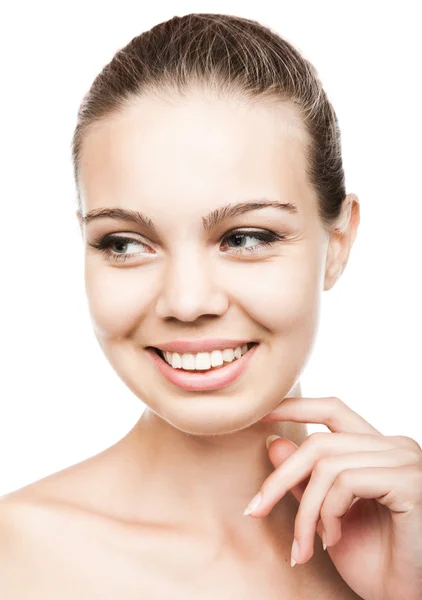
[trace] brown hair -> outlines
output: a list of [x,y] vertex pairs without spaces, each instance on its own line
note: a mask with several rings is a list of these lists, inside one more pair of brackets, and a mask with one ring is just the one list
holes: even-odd
[[170,19],[133,38],[124,48],[120,49],[96,77],[89,90],[82,100],[72,141],[72,152],[74,175],[80,209],[80,194],[78,182],[78,172],[83,138],[89,128],[107,117],[124,111],[125,107],[143,93],[176,92],[181,95],[198,85],[218,93],[225,92],[247,99],[273,103],[282,102],[291,104],[297,109],[305,128],[307,141],[304,148],[308,180],[315,189],[318,200],[318,211],[321,222],[327,230],[336,225],[346,193],[342,160],[340,132],[335,112],[324,91],[315,67],[287,41],[267,27],[255,21],[231,15],[196,13]]

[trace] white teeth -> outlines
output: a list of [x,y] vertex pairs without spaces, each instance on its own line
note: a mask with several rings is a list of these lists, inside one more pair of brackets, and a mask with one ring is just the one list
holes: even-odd
[[234,359],[234,350],[232,349],[224,349],[222,352],[222,354],[224,362],[232,362]]
[[188,370],[195,370],[196,366],[195,365],[195,356],[192,354],[187,353],[181,355],[182,367],[183,369]]
[[211,366],[216,367],[214,366],[219,366],[223,365],[224,360],[223,357],[222,352],[218,350],[215,350],[211,352]]
[[205,352],[196,354],[196,370],[206,370],[210,368],[211,366],[211,358],[210,353]]
[[177,353],[165,352],[164,351],[165,360],[174,368],[182,368],[182,364],[181,355]]
[[176,352],[163,352],[166,362],[174,368],[182,368],[185,370],[208,370],[212,367],[217,367],[222,365],[226,362],[230,362],[243,356],[248,350],[248,344],[233,349],[215,350],[209,353],[207,352],[201,352],[196,354],[188,353],[181,354]]

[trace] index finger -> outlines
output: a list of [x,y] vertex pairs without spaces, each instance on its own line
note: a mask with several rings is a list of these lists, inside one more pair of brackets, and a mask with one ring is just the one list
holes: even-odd
[[296,397],[286,397],[276,408],[260,420],[267,422],[282,421],[291,421],[303,423],[313,423],[326,425],[332,432],[347,433],[375,434],[384,435],[337,397],[310,398]]

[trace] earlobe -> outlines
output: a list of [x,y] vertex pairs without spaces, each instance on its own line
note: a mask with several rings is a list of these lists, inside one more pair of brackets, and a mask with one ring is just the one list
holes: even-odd
[[357,235],[357,229],[360,222],[359,200],[355,194],[348,194],[344,200],[344,210],[337,226],[331,234],[328,247],[324,287],[324,291],[331,289],[335,283],[341,276],[347,264],[352,245]]
[[338,227],[331,233],[327,253],[324,288],[324,291],[328,291],[332,288],[343,272],[347,259],[347,255],[350,248],[349,241],[348,228],[347,226],[342,228]]
[[342,234],[338,232],[338,228],[331,233],[328,245],[325,268],[324,292],[330,290],[334,285],[340,275],[341,251],[342,246],[341,241]]
[[325,291],[329,291],[334,285],[337,281],[341,275],[344,269],[327,268],[325,275],[324,287],[323,290]]

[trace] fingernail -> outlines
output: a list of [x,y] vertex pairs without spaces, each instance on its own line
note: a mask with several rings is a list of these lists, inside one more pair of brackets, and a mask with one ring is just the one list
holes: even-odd
[[324,529],[322,532],[323,550],[324,548],[324,552],[325,551],[327,547],[326,538],[326,534]]
[[282,436],[275,435],[271,435],[267,437],[266,442],[266,446],[268,450],[270,444],[276,439],[280,438]]
[[258,506],[260,503],[262,499],[262,493],[260,492],[255,496],[254,496],[246,508],[242,516],[246,516],[253,512]]
[[298,543],[296,539],[295,538],[292,545],[291,556],[291,567],[294,567],[296,563],[298,557],[299,551],[299,547]]

